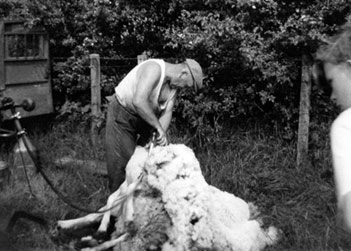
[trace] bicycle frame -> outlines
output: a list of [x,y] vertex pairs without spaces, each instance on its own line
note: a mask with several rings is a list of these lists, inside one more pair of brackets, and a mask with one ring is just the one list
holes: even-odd
[[41,165],[40,155],[33,145],[28,137],[27,138],[26,132],[22,127],[20,120],[20,113],[16,111],[16,107],[22,107],[24,110],[29,111],[35,107],[34,102],[28,99],[23,101],[21,104],[17,105],[11,100],[13,99],[8,99],[8,102],[4,105],[0,98],[0,111],[5,110],[10,110],[12,114],[11,118],[14,122],[16,132],[0,128],[0,137],[15,137],[17,141],[21,138],[29,155],[33,162],[37,170],[55,193],[56,193],[61,200],[71,207],[83,212],[90,213],[104,213],[110,211],[119,205],[113,205],[109,208],[105,209],[101,209],[89,210],[80,206],[74,204],[64,195],[55,187],[53,183],[42,169],[42,163]]
[[14,126],[15,124],[16,131],[11,131],[0,127],[0,137],[12,137],[16,135],[16,134],[20,134],[24,133],[24,131],[20,123],[20,113],[16,111],[16,108],[21,107],[26,111],[30,111],[34,110],[35,106],[35,102],[30,99],[24,99],[21,104],[15,104],[13,100],[11,98],[7,97],[2,97],[4,98],[0,98],[0,111],[10,110],[10,111],[12,115],[10,119],[14,121]]
[[26,132],[23,128],[20,122],[21,117],[19,112],[15,111],[17,107],[22,107],[24,110],[29,111],[33,110],[35,108],[35,104],[31,99],[26,99],[20,104],[15,104],[11,98],[6,97],[1,100],[0,111],[10,110],[12,115],[10,120],[13,120],[14,124],[15,130],[13,131],[6,129],[0,127],[0,138],[16,138],[17,142],[21,137],[30,157],[34,163],[37,169],[40,165],[38,157],[35,153],[34,147],[27,136],[26,137]]

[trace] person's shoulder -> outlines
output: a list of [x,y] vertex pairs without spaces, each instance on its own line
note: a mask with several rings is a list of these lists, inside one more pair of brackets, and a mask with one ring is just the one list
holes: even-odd
[[149,58],[151,59],[148,59],[142,62],[142,64],[155,64],[160,65],[165,63],[163,59],[153,58]]
[[144,61],[140,67],[141,69],[142,67],[142,71],[151,71],[157,73],[157,72],[161,72],[161,68],[160,63],[162,63],[162,60],[156,59],[149,59],[145,61]]
[[144,61],[139,67],[137,74],[141,79],[148,79],[153,81],[153,80],[157,81],[160,77],[162,73],[162,69],[160,64],[155,60],[151,59]]
[[351,108],[349,108],[340,113],[337,119],[335,120],[340,120],[347,123],[351,124]]
[[334,135],[335,133],[348,131],[351,135],[351,108],[349,108],[341,113],[333,122],[331,128],[331,134]]

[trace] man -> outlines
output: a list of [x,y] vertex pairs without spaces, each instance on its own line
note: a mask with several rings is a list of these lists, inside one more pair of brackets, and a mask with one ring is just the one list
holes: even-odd
[[197,90],[202,88],[203,80],[203,75],[201,67],[195,60],[187,59],[183,62],[178,64],[174,64],[168,63],[160,59],[149,59],[134,67],[120,83],[115,89],[115,93],[109,105],[107,116],[106,129],[106,157],[110,191],[116,191],[125,179],[125,168],[137,145],[145,145],[150,139],[152,132],[156,132],[156,144],[164,146],[168,144],[167,134],[166,133],[171,121],[172,116],[172,112],[178,92],[182,89],[191,87]]
[[321,48],[317,53],[316,62],[314,66],[314,76],[320,86],[331,93],[331,99],[341,106],[342,112],[333,123],[330,136],[333,161],[334,179],[335,179],[338,211],[338,217],[343,223],[344,228],[351,234],[351,24],[348,24],[343,27],[343,32],[336,36],[335,41],[326,47]]

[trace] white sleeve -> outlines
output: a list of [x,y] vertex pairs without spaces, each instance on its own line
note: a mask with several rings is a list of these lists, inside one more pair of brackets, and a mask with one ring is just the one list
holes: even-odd
[[337,197],[338,201],[347,193],[351,191],[351,107],[345,111],[341,113],[338,117],[333,123],[331,130],[331,146],[333,162],[334,176],[336,187]]

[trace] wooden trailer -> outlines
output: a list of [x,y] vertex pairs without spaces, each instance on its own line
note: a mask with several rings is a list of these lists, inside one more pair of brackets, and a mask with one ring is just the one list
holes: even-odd
[[36,105],[35,109],[29,113],[20,109],[21,116],[24,117],[39,115],[48,114],[53,112],[53,105],[51,84],[50,71],[50,65],[48,39],[48,35],[44,28],[39,26],[31,28],[26,28],[23,21],[16,21],[0,20],[0,96],[8,96],[12,98],[17,102],[21,102],[25,98],[30,98],[34,100]]

